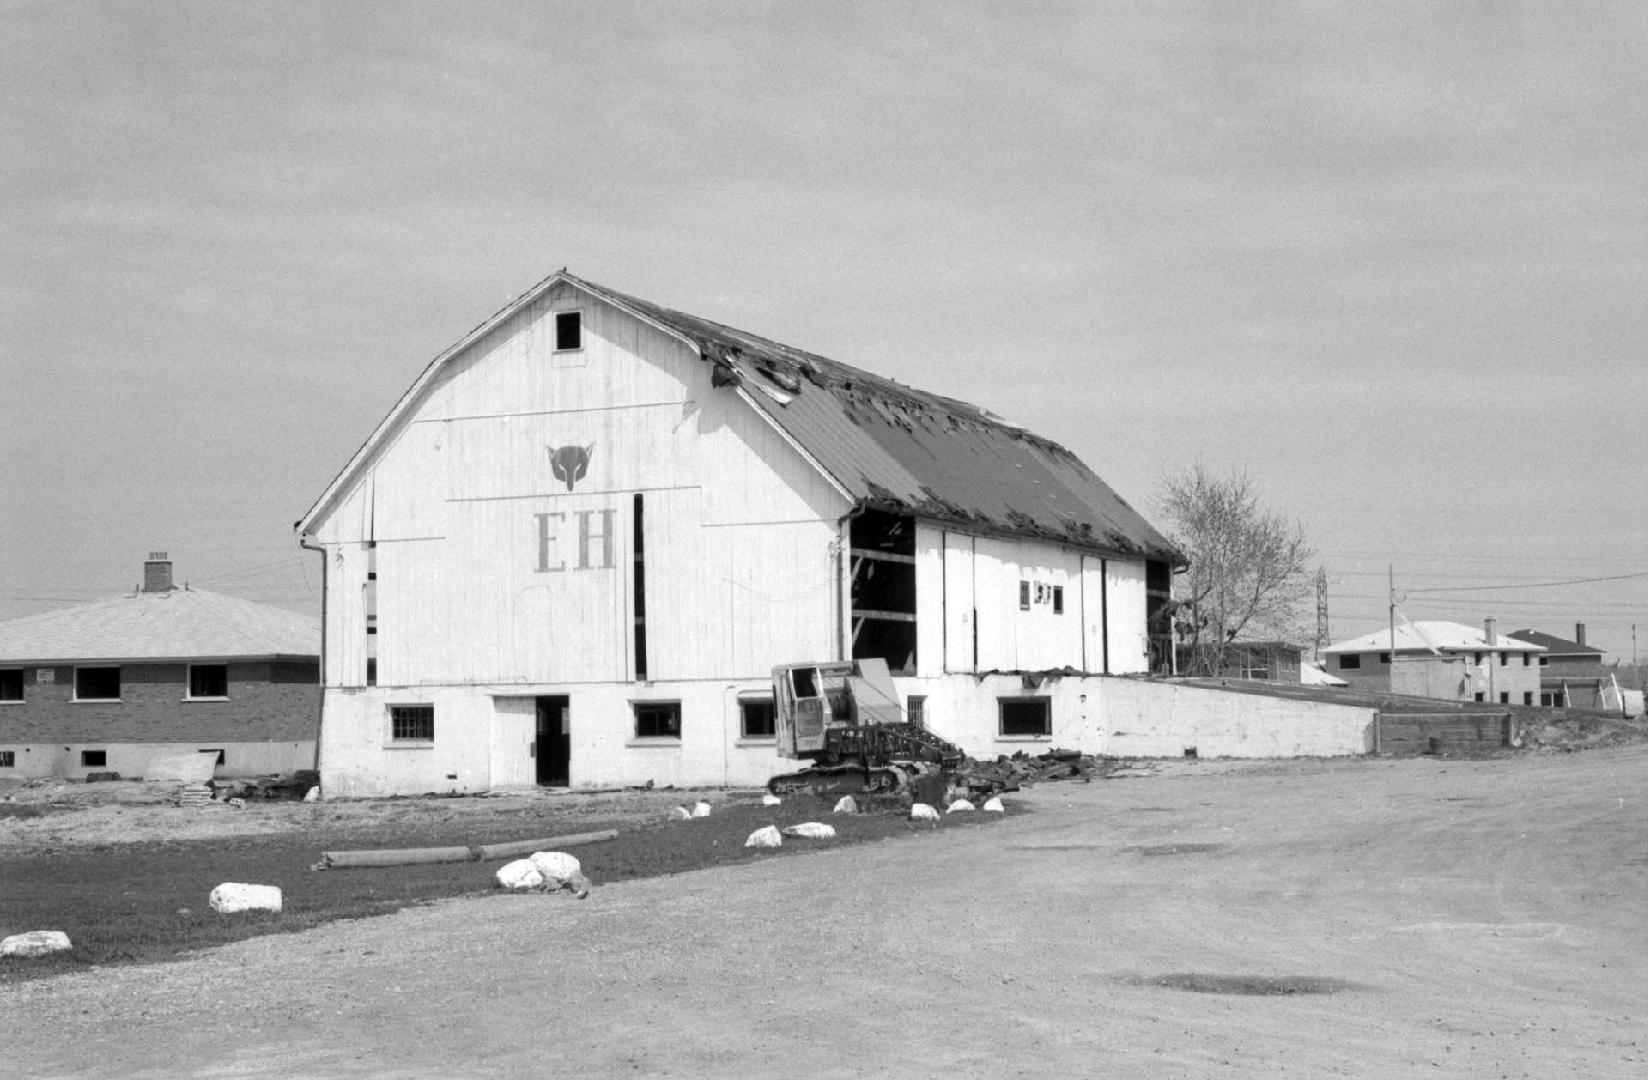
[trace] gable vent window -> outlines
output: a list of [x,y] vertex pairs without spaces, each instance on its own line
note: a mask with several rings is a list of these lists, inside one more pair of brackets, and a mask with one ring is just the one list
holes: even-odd
[[555,351],[574,351],[582,348],[581,329],[581,312],[577,311],[556,313],[555,318]]

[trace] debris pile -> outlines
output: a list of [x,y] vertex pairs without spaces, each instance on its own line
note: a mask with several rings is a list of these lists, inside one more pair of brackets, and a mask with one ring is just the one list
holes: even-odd
[[1106,776],[1109,762],[1074,750],[1054,749],[1033,757],[1021,751],[1011,756],[1002,756],[991,762],[970,760],[958,771],[957,780],[971,790],[979,792],[1012,791],[1040,782],[1067,779],[1080,779],[1085,782]]
[[298,770],[290,774],[272,775],[249,779],[214,782],[219,798],[240,798],[248,801],[263,800],[303,800],[312,788],[318,787],[320,780],[319,773],[314,770]]

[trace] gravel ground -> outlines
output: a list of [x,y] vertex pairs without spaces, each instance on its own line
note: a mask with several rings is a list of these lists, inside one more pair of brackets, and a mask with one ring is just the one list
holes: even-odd
[[112,969],[17,985],[0,995],[0,1027],[9,1035],[0,1075],[22,1077],[342,1077],[689,1076],[693,1077],[1254,1076],[1640,1077],[1648,1072],[1648,1009],[1641,998],[1648,958],[1647,748],[1467,761],[1435,759],[1186,764],[1138,779],[1044,785],[1009,800],[1010,819],[989,830],[957,829],[789,859],[601,887],[585,902],[546,895],[462,900],[292,936],[257,938],[171,965]]

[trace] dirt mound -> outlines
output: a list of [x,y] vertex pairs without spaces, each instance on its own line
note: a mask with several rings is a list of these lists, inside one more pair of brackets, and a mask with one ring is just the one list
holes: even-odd
[[1520,716],[1522,741],[1525,748],[1568,751],[1648,743],[1648,718],[1626,719],[1613,715],[1572,710],[1541,711],[1536,717]]

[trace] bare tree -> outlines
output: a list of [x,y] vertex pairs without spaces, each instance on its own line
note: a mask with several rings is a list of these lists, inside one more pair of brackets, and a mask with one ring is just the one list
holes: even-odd
[[1189,558],[1189,571],[1175,577],[1173,619],[1174,639],[1185,648],[1187,674],[1215,675],[1225,673],[1232,654],[1231,643],[1239,639],[1296,640],[1301,632],[1299,610],[1313,588],[1309,567],[1315,553],[1306,541],[1302,526],[1264,508],[1246,472],[1215,476],[1199,462],[1190,469],[1162,477],[1159,509],[1171,536]]

